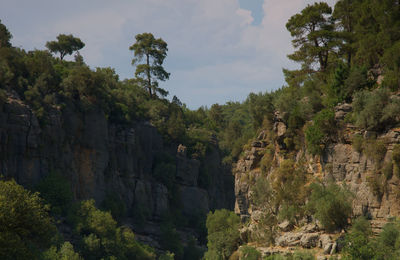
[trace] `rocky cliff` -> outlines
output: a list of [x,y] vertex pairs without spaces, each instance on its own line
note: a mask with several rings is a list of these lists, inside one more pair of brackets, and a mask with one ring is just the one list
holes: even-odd
[[[135,232],[139,233],[139,237],[157,247],[160,233],[160,221],[163,214],[171,210],[169,189],[153,176],[156,155],[162,152],[171,154],[176,164],[175,182],[180,200],[180,209],[184,217],[203,216],[211,210],[218,208],[233,208],[234,199],[233,188],[233,177],[229,170],[222,166],[220,153],[217,145],[213,145],[203,162],[189,158],[182,152],[177,153],[177,145],[171,144],[165,145],[161,136],[149,122],[139,122],[129,125],[110,123],[102,111],[98,109],[80,110],[71,103],[62,108],[49,111],[47,116],[39,121],[30,108],[19,99],[17,95],[8,93],[8,100],[0,105],[0,171],[3,176],[14,179],[26,187],[33,187],[43,178],[52,172],[58,172],[70,181],[74,196],[77,200],[94,198],[99,206],[108,194],[115,194],[125,204],[127,211],[127,224],[132,225]],[[201,167],[207,168],[211,179],[209,187],[199,187],[198,182]],[[135,211],[145,208],[145,222],[138,225],[129,220],[135,216]]]
[[[250,242],[252,233],[257,232],[254,228],[258,223],[259,212],[253,204],[251,197],[256,180],[263,175],[270,176],[279,166],[283,159],[289,157],[298,163],[301,159],[305,162],[306,170],[313,180],[319,180],[325,183],[333,181],[339,184],[345,184],[354,195],[353,206],[353,216],[365,215],[371,220],[373,231],[378,232],[391,217],[400,217],[400,176],[396,170],[393,152],[396,145],[400,143],[400,129],[390,129],[380,133],[357,129],[352,125],[345,122],[345,117],[352,109],[351,104],[341,104],[335,108],[335,119],[338,129],[336,136],[330,140],[323,151],[322,155],[313,157],[307,151],[305,146],[291,154],[284,153],[284,140],[287,135],[287,127],[277,114],[275,117],[272,129],[261,132],[257,139],[252,142],[251,148],[244,152],[244,156],[239,160],[234,170],[235,178],[235,212],[240,215],[243,221],[249,220],[249,225],[241,231],[245,241]],[[328,233],[315,221],[305,219],[296,227],[291,225],[287,222],[280,223],[275,240],[275,246],[266,246],[258,243],[259,250],[265,254],[293,252],[299,248],[320,248],[321,259],[325,259],[325,255],[334,254],[337,249],[336,240],[341,237],[340,230],[336,233]],[[260,163],[268,149],[272,150],[272,167],[265,173],[261,172]],[[370,139],[369,147],[362,150],[357,146],[355,137],[359,137],[367,143]],[[274,136],[273,142],[265,136],[269,134]]]

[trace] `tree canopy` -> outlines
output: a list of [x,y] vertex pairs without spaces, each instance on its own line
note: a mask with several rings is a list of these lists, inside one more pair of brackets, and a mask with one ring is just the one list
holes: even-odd
[[301,62],[303,69],[310,70],[314,63],[319,63],[319,70],[324,71],[327,67],[329,54],[334,46],[334,33],[333,31],[334,27],[333,20],[328,17],[332,12],[332,10],[326,2],[320,2],[312,5],[309,5],[301,11],[301,13],[292,16],[287,23],[286,26],[294,39],[292,41],[293,46],[298,49],[292,54],[288,55],[289,58],[297,62]]
[[85,45],[79,38],[75,37],[71,34],[69,35],[61,34],[57,36],[57,41],[50,41],[46,43],[46,46],[50,51],[51,52],[60,54],[60,58],[62,61],[66,54],[70,55],[75,51],[82,49]]
[[11,40],[12,36],[11,33],[10,33],[5,25],[1,23],[1,19],[0,21],[0,48],[5,47],[11,47],[10,38]]
[[48,213],[48,206],[44,205],[42,200],[37,193],[32,193],[26,190],[11,179],[11,181],[0,181],[0,259],[33,259],[37,258],[42,250],[47,249],[56,230],[52,220]]
[[[170,73],[166,72],[162,65],[167,55],[168,48],[167,47],[167,43],[160,38],[156,39],[151,33],[143,33],[135,36],[136,41],[129,49],[134,51],[135,58],[132,60],[132,64],[137,66],[136,67],[135,75],[141,85],[146,87],[151,97],[155,96],[157,92],[161,95],[164,96],[168,95],[168,91],[158,87],[158,80],[164,81],[169,79]],[[143,61],[144,59],[144,63],[139,63]]]
[[228,258],[237,248],[239,240],[239,230],[240,218],[232,212],[225,209],[217,210],[214,213],[210,212],[207,216],[207,220],[206,224],[208,231],[208,241],[207,246],[209,250],[205,255],[205,259],[220,259],[224,260]]

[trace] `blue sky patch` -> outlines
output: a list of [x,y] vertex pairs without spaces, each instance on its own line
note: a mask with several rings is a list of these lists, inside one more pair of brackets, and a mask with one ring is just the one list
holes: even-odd
[[252,17],[253,15],[254,20],[252,23],[252,25],[257,25],[261,24],[264,15],[263,10],[263,0],[239,0],[239,4],[242,9],[245,9],[251,11]]

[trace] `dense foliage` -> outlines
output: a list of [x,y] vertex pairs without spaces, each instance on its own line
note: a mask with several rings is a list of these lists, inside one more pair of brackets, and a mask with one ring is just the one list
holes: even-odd
[[48,213],[49,207],[44,204],[38,193],[33,193],[29,192],[12,180],[8,181],[0,180],[0,259],[34,259],[39,257],[42,251],[50,246],[55,235],[56,230],[54,222]]
[[[102,259],[155,259],[155,254],[152,249],[137,242],[132,231],[126,227],[117,227],[117,223],[112,217],[110,213],[102,211],[96,208],[93,200],[83,201],[70,209],[68,213],[70,220],[75,228],[75,240],[63,242],[62,234],[57,233],[55,221],[49,214],[50,206],[45,204],[38,193],[33,193],[16,184],[14,180],[6,181],[0,180],[0,255],[1,259]],[[52,211],[58,214],[67,214],[57,204],[65,200],[63,196],[57,197],[50,187],[52,181],[59,186],[59,177],[52,175],[40,184],[48,202],[54,202],[56,206],[52,207]],[[70,194],[64,190],[59,191]]]
[[75,230],[80,237],[79,248],[84,258],[87,259],[114,258],[119,259],[155,259],[155,254],[146,247],[144,247],[136,241],[133,233],[128,227],[117,227],[117,223],[112,217],[110,213],[102,211],[96,208],[94,204],[94,200],[90,200],[86,201],[82,201],[74,214],[74,222]]
[[353,225],[350,231],[346,236],[344,243],[344,259],[354,260],[359,259],[398,259],[400,256],[400,227],[399,222],[395,220],[386,224],[378,236],[373,236],[370,224],[365,218],[361,217],[354,221]]
[[73,198],[73,194],[71,188],[71,184],[65,177],[58,173],[51,173],[45,177],[40,181],[36,187],[36,189],[40,194],[45,201],[51,208],[51,212],[57,214],[63,214],[65,215],[72,204]]
[[46,43],[46,46],[49,50],[51,52],[60,54],[60,58],[62,61],[66,54],[70,55],[75,51],[82,49],[85,45],[79,38],[77,38],[70,34],[70,35],[61,34],[57,36],[57,41],[50,41]]
[[[301,158],[295,157],[297,150],[304,149],[313,156],[321,156],[331,142],[341,138],[335,115],[335,106],[344,103],[352,103],[352,110],[343,121],[363,130],[382,132],[391,127],[399,126],[400,102],[398,95],[400,84],[400,5],[398,0],[338,0],[333,8],[322,2],[311,4],[288,20],[286,27],[293,38],[292,43],[295,51],[287,57],[301,65],[297,70],[283,70],[287,85],[270,93],[251,93],[244,102],[231,102],[190,110],[175,95],[171,101],[164,99],[168,92],[159,86],[158,81],[169,79],[169,74],[162,66],[168,51],[167,44],[160,38],[156,38],[150,33],[139,34],[130,49],[134,51],[135,78],[121,80],[112,68],[90,68],[78,52],[72,62],[63,58],[84,47],[84,43],[71,35],[61,35],[46,44],[49,51],[41,50],[27,51],[11,46],[12,35],[0,21],[0,105],[8,98],[17,96],[32,108],[41,124],[48,124],[50,112],[70,109],[84,113],[89,110],[102,111],[109,122],[128,125],[140,121],[148,121],[157,128],[168,144],[185,144],[189,157],[204,161],[213,147],[218,144],[228,166],[237,161],[253,139],[261,132],[258,139],[268,143],[260,163],[261,176],[255,179],[251,198],[256,208],[263,212],[259,223],[264,232],[256,240],[273,244],[277,221],[287,220],[296,225],[307,213],[316,217],[328,231],[346,228],[351,214],[351,193],[334,184],[308,186],[309,180]],[[150,259],[155,257],[153,252],[138,243],[129,229],[118,227],[115,219],[125,215],[124,205],[116,194],[108,194],[101,207],[112,213],[97,210],[93,201],[82,202],[72,214],[78,243],[58,242],[49,247],[55,227],[47,212],[50,208],[53,215],[65,214],[73,203],[67,182],[55,173],[44,178],[36,188],[49,206],[44,206],[38,195],[27,192],[13,182],[2,182],[0,191],[18,195],[1,197],[0,203],[3,220],[13,223],[23,217],[20,235],[9,231],[5,225],[1,225],[1,256],[30,257],[46,251],[42,257],[78,259],[82,256],[86,258],[114,257],[126,259],[138,256]],[[357,220],[346,237],[345,254],[350,259],[396,259],[399,255],[399,226],[397,222],[390,223],[376,239],[372,236],[365,219]],[[163,245],[173,253],[163,254],[162,259],[183,258],[195,251],[183,248],[176,227],[178,223],[197,223],[201,227],[201,221],[181,220],[175,180],[176,160],[164,154],[156,157],[152,177],[167,187],[171,205],[176,210],[175,221],[168,220],[162,231]],[[239,218],[231,212],[222,209],[207,216],[208,244],[206,259],[226,259],[239,247]],[[386,147],[382,141],[355,135],[352,139],[354,148],[377,164],[377,173],[367,182],[375,195],[382,196],[385,184],[395,174],[400,176],[400,147],[394,147],[390,163],[379,165],[386,153]],[[32,221],[25,221],[25,215],[21,213],[8,219],[11,205],[25,201],[22,208],[32,214]],[[210,185],[212,178],[206,168],[200,168],[199,185],[204,189]],[[135,221],[143,221],[146,217],[146,205],[139,205],[134,210]],[[251,258],[259,255],[250,248],[243,248],[242,253]],[[275,144],[279,147],[278,152],[283,160],[274,163]],[[278,122],[283,130],[282,136],[275,136]],[[53,57],[49,52],[61,54],[59,58]],[[3,243],[14,243],[10,248]],[[311,258],[305,252],[303,259]]]
[[207,217],[208,241],[207,245],[208,249],[205,255],[205,259],[213,260],[217,260],[219,259],[223,260],[228,259],[231,254],[236,250],[239,244],[239,225],[240,221],[239,217],[232,212],[225,209],[220,210],[216,210],[215,212],[210,212]]
[[348,224],[348,220],[351,216],[352,212],[352,194],[345,188],[343,188],[336,184],[332,183],[325,185],[315,183],[311,185],[312,192],[307,206],[311,214],[314,214],[316,218],[320,221],[324,228],[328,231],[334,231],[345,228]]

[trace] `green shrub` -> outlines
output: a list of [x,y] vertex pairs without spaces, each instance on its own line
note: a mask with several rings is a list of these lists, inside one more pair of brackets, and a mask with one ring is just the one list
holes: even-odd
[[163,183],[170,191],[173,187],[176,175],[176,159],[170,154],[166,152],[163,152],[156,155],[153,171],[153,175],[157,181]]
[[261,253],[254,248],[255,247],[247,246],[242,246],[240,249],[241,255],[240,259],[243,260],[257,260],[261,259]]
[[208,242],[207,244],[208,250],[205,255],[205,259],[212,260],[216,259],[220,259],[224,260],[228,258],[237,248],[239,244],[239,230],[240,219],[237,215],[232,212],[225,209],[217,210],[208,214],[206,224],[208,232]]
[[376,251],[377,259],[399,259],[400,255],[400,224],[397,220],[393,222],[390,222],[384,225],[383,229],[379,234],[377,238],[376,244]]
[[271,186],[273,190],[274,204],[281,209],[279,212],[278,216],[281,221],[285,219],[293,223],[297,223],[303,216],[304,212],[304,207],[307,196],[308,190],[305,185],[307,181],[307,172],[301,164],[297,164],[291,160],[283,160],[280,165],[273,173],[271,177]]
[[116,193],[107,193],[101,205],[103,210],[108,211],[110,212],[114,219],[120,220],[121,218],[125,216],[126,212],[126,205]]
[[145,203],[134,203],[134,207],[133,205],[131,214],[133,218],[134,223],[141,225],[145,224],[146,220],[147,219],[149,218],[151,213],[149,208],[148,207]]
[[397,177],[400,177],[400,145],[398,144],[396,144],[393,148],[392,157],[393,165],[393,169],[394,175],[395,173]]
[[386,181],[382,175],[378,174],[373,174],[373,175],[368,177],[367,180],[368,187],[372,190],[372,193],[380,199],[381,199],[384,193],[385,189]]
[[344,255],[344,259],[355,260],[357,259],[364,260],[374,259],[375,254],[376,250],[375,250],[370,237],[371,237],[372,233],[371,229],[370,224],[364,217],[359,217],[361,218],[356,219],[349,233],[346,235],[344,245],[343,251]]
[[389,162],[385,164],[382,170],[382,171],[384,175],[386,180],[390,180],[392,178],[393,174],[393,166],[394,168],[392,161],[389,161]]
[[274,110],[274,108],[272,104],[272,95],[269,93],[264,93],[266,94],[260,93],[256,94],[254,93],[250,93],[247,98],[248,103],[249,101],[250,107],[249,111],[253,122],[253,128],[256,130],[261,128],[264,121],[272,121],[273,114]]
[[251,201],[262,213],[258,222],[256,226],[255,225],[256,230],[252,233],[253,237],[251,239],[258,242],[263,242],[267,244],[272,244],[275,240],[277,220],[277,213],[275,208],[276,204],[274,193],[270,184],[266,177],[262,177],[257,179],[252,191]]
[[271,144],[266,147],[266,148],[263,156],[260,162],[260,167],[263,174],[265,174],[271,169],[274,157],[274,146]]
[[374,162],[377,167],[378,168],[379,168],[385,157],[387,149],[385,144],[383,140],[369,139],[367,139],[364,145],[364,152],[366,156]]
[[69,242],[64,242],[58,250],[56,246],[53,246],[49,249],[44,252],[42,256],[42,260],[80,260],[84,259],[78,254],[80,253],[75,252],[74,249],[73,245]]
[[160,240],[161,245],[163,248],[168,250],[174,254],[176,259],[182,259],[184,252],[184,250],[179,233],[178,233],[174,224],[170,219],[164,219],[161,225],[161,236]]
[[293,255],[293,260],[315,260],[315,259],[314,255],[310,252],[308,252],[304,250],[302,251],[296,251]]
[[336,126],[334,115],[334,111],[331,109],[324,109],[319,112],[314,118],[312,124],[308,125],[305,131],[306,142],[308,151],[313,155],[321,155],[324,148],[327,143],[329,137],[331,137],[335,130]]
[[261,208],[266,205],[271,204],[273,198],[272,189],[270,183],[267,178],[263,177],[259,178],[258,178],[255,184],[252,188],[253,188],[252,193],[251,200],[254,205]]
[[7,100],[7,95],[5,90],[4,89],[0,89],[0,107],[1,109],[3,105]]
[[392,157],[393,163],[398,166],[400,165],[400,144],[396,144],[393,148]]
[[185,135],[186,128],[185,126],[182,112],[179,109],[178,111],[170,109],[170,114],[167,121],[166,126],[167,127],[166,131],[168,135],[168,137],[172,139],[174,141],[182,140]]
[[399,223],[387,223],[383,228],[382,232],[379,235],[379,240],[382,245],[393,250],[400,246],[398,243],[399,242],[400,234]]
[[302,251],[296,251],[295,253],[284,256],[285,255],[276,254],[269,256],[263,258],[263,260],[315,260],[315,256],[310,252],[304,250]]
[[277,219],[276,214],[275,214],[267,209],[263,209],[259,218],[257,224],[251,234],[250,240],[258,243],[262,243],[266,245],[273,245],[275,241],[275,239],[277,232]]
[[190,127],[192,128],[188,128],[187,131],[186,137],[191,144],[198,142],[206,144],[210,141],[212,133],[212,132],[206,129],[198,127]]
[[355,150],[359,153],[361,153],[363,149],[364,139],[361,134],[355,134],[354,136],[353,134],[352,141],[352,145],[354,150]]
[[397,91],[399,89],[400,83],[400,76],[399,72],[400,64],[400,58],[399,54],[400,48],[400,44],[397,40],[393,45],[386,49],[384,54],[382,58],[382,60],[385,65],[384,78],[382,84],[384,87],[388,87],[389,88],[393,91]]
[[172,253],[168,251],[167,252],[161,255],[158,259],[159,260],[174,260],[174,253]]
[[196,246],[196,241],[194,237],[191,237],[187,245],[184,249],[184,252],[183,259],[189,259],[198,260],[202,259],[202,257],[204,253],[204,251],[200,249],[200,248]]
[[333,231],[344,228],[348,225],[348,219],[352,213],[352,203],[353,195],[345,188],[343,188],[336,184],[332,183],[325,185],[314,183],[310,185],[312,191],[307,207],[311,213],[320,221],[324,228],[328,231]]
[[356,126],[364,129],[371,130],[377,130],[379,131],[394,124],[400,110],[400,102],[398,99],[394,99],[390,97],[390,91],[385,88],[379,88],[372,91],[361,91],[355,94],[353,105],[353,114],[355,121]]
[[338,103],[343,101],[348,98],[348,94],[350,94],[350,99],[352,93],[349,93],[345,87],[344,86],[345,81],[348,77],[350,72],[349,67],[342,63],[339,63],[335,70],[331,75],[330,81],[327,87],[328,87],[327,92],[328,93],[327,102],[330,105],[335,105]]
[[399,259],[400,255],[400,225],[398,221],[393,221],[386,224],[378,236],[373,236],[370,224],[363,216],[354,221],[354,223],[350,231],[346,236],[343,252],[344,259]]
[[56,231],[56,227],[53,223],[53,219],[48,214],[49,207],[44,204],[38,193],[32,193],[17,184],[14,180],[8,181],[0,180],[0,259],[37,259],[42,251],[50,247],[51,243]]
[[323,150],[323,146],[322,141],[325,135],[324,134],[317,126],[312,124],[307,127],[305,131],[307,150],[310,154],[315,155],[321,155]]
[[82,256],[86,259],[115,258],[120,259],[155,259],[155,255],[152,249],[137,242],[132,231],[126,227],[121,228],[117,227],[117,222],[114,220],[109,212],[104,212],[96,208],[93,200],[89,200],[87,201],[82,201],[76,212],[75,223],[75,232],[81,237],[80,246]]
[[367,73],[367,69],[365,68],[353,67],[350,71],[350,72],[347,78],[344,82],[344,91],[343,96],[346,101],[350,101],[353,94],[354,93],[359,90],[366,89],[367,89],[372,86],[374,82],[369,79]]
[[60,174],[56,172],[51,172],[37,184],[36,189],[44,200],[51,205],[51,211],[56,214],[65,214],[69,209],[73,200],[73,194],[71,188],[71,184],[65,177]]
[[267,256],[262,259],[264,260],[291,260],[291,256],[284,256],[280,254],[272,254],[274,255]]

